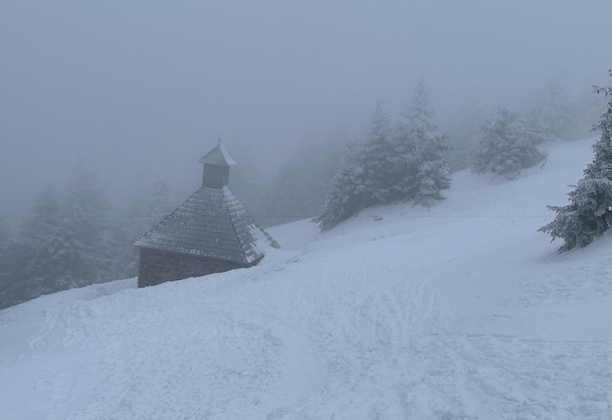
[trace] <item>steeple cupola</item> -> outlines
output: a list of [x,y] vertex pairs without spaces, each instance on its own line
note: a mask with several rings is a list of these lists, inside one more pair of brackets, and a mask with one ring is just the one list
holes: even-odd
[[221,145],[221,140],[219,136],[218,145],[198,161],[203,164],[203,171],[202,186],[207,188],[222,189],[223,187],[228,185],[230,167],[237,164],[229,155],[225,149]]

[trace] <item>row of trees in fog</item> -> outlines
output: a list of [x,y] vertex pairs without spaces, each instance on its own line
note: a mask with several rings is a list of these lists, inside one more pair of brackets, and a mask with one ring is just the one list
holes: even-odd
[[77,165],[72,172],[65,195],[61,196],[51,187],[44,188],[36,198],[31,217],[26,218],[19,226],[18,235],[13,238],[8,234],[6,222],[0,223],[0,308],[22,302],[46,294],[116,279],[133,277],[137,275],[138,252],[131,244],[145,232],[157,224],[170,209],[168,200],[169,190],[167,183],[158,179],[152,185],[149,199],[129,217],[111,217],[106,193],[94,172],[88,171],[81,165]]
[[441,191],[450,188],[450,183],[448,164],[443,155],[447,147],[443,142],[442,135],[434,121],[434,114],[424,82],[422,79],[416,90],[412,103],[407,105],[395,130],[391,128],[390,118],[384,110],[381,103],[377,103],[372,117],[368,134],[364,142],[348,150],[340,170],[332,180],[330,191],[321,213],[317,220],[323,230],[329,229],[356,213],[361,209],[372,205],[411,200],[418,204],[430,206],[442,198]]
[[[605,102],[602,97],[594,94],[588,89],[579,94],[569,92],[557,73],[552,71],[547,81],[536,91],[524,97],[520,104],[513,109],[501,104],[500,108],[509,110],[523,127],[544,137],[545,141],[570,141],[588,136],[593,126],[597,121],[602,111],[605,107]],[[481,150],[482,138],[493,120],[499,117],[499,109],[474,105],[464,107],[459,111],[456,117],[447,123],[444,131],[452,148],[448,155],[451,171],[463,169],[474,166],[474,158]]]
[[[447,149],[441,134],[433,120],[433,112],[422,80],[411,103],[407,106],[394,132],[390,127],[389,118],[379,102],[376,106],[365,141],[347,151],[342,168],[332,180],[327,199],[317,220],[322,230],[329,229],[368,206],[403,201],[408,201],[429,207],[445,197],[440,193],[452,185],[448,176],[448,164],[442,152]],[[516,178],[522,169],[534,166],[546,157],[537,147],[546,141],[569,140],[569,133],[577,138],[585,127],[580,125],[583,114],[548,99],[548,107],[532,108],[532,113],[524,116],[503,106],[499,107],[495,116],[481,125],[477,151],[472,156],[472,171],[482,173],[490,173],[512,179]],[[612,227],[612,86],[593,88],[602,99],[598,124],[591,124],[591,131],[600,131],[601,137],[593,146],[594,158],[584,171],[584,176],[568,195],[570,203],[563,206],[548,206],[557,213],[555,219],[538,230],[565,241],[558,252],[588,245]]]
[[[465,121],[458,142],[453,136],[442,133],[435,122],[434,113],[423,79],[418,85],[411,103],[405,104],[396,127],[392,128],[388,116],[379,102],[376,106],[366,138],[349,146],[341,168],[332,180],[326,201],[317,220],[322,230],[327,230],[371,205],[407,201],[429,207],[444,197],[441,191],[450,188],[449,170],[453,165],[455,170],[470,167],[474,172],[487,173],[512,179],[516,178],[522,170],[536,165],[547,157],[537,146],[547,141],[575,139],[587,134],[588,118],[596,101],[582,107],[569,101],[568,95],[556,78],[552,78],[544,90],[524,107],[522,112],[511,110],[507,105],[500,105],[494,114],[487,119]],[[461,135],[469,137],[469,142],[462,141]]]
[[[442,129],[438,125],[425,82],[421,80],[411,101],[406,103],[395,124],[381,102],[377,103],[366,129],[348,133],[334,133],[322,139],[311,135],[298,144],[293,155],[272,176],[244,157],[232,171],[229,187],[262,225],[267,226],[313,217],[323,230],[331,228],[368,206],[402,201],[430,207],[444,197],[444,191],[452,187],[449,172],[469,168],[474,171],[514,179],[522,169],[535,165],[546,157],[539,147],[543,142],[576,139],[586,136],[604,108],[604,102],[596,95],[570,100],[570,95],[555,76],[544,87],[515,110],[503,105],[492,109],[465,107],[462,116]],[[56,291],[137,275],[138,251],[132,244],[141,235],[154,226],[178,204],[165,181],[153,181],[145,194],[134,194],[137,199],[128,213],[111,217],[106,192],[94,174],[77,164],[68,183],[65,195],[46,187],[37,197],[31,216],[20,224],[16,234],[11,236],[7,224],[0,219],[0,308],[8,306]],[[551,207],[560,214],[555,221],[542,229],[566,241],[565,249],[586,244],[612,224],[608,221],[612,200],[608,201],[608,183],[588,180],[593,176],[606,178],[600,170],[591,168],[573,196],[571,207]],[[604,141],[596,156],[604,156],[608,146]],[[602,122],[599,127],[605,134],[610,126]],[[597,209],[581,210],[597,203]]]
[[[502,104],[492,107],[467,106],[459,112],[458,116],[446,122],[445,127],[439,129],[432,105],[428,102],[428,117],[442,143],[443,158],[451,172],[468,168],[474,171],[512,179],[519,175],[521,169],[534,165],[545,157],[539,146],[548,141],[566,141],[587,137],[605,104],[599,96],[591,94],[572,95],[554,72],[538,91],[530,94],[514,109]],[[392,195],[372,199],[373,192],[364,192],[341,210],[339,204],[342,200],[339,194],[342,176],[347,180],[344,189],[359,182],[376,183],[381,181],[367,179],[364,173],[349,175],[350,171],[373,165],[376,158],[365,148],[374,146],[373,121],[366,130],[359,129],[352,133],[335,133],[322,140],[312,135],[300,143],[293,154],[279,169],[275,175],[268,178],[245,169],[241,162],[232,176],[232,190],[265,226],[283,223],[316,216],[326,229],[334,225],[330,220],[342,220],[341,214],[353,214],[355,210],[377,202],[387,202],[410,199],[410,192],[399,198]],[[399,141],[400,126],[407,125],[412,104],[408,103],[399,117],[400,121],[394,124],[387,115],[388,142]],[[378,178],[389,172],[393,164],[388,162],[377,167]],[[337,201],[336,208],[340,213],[332,217],[334,196]],[[417,156],[406,157],[409,147],[404,152],[404,163]],[[423,91],[428,90],[423,82]],[[398,154],[393,159],[401,159]],[[345,191],[345,199],[350,193]]]

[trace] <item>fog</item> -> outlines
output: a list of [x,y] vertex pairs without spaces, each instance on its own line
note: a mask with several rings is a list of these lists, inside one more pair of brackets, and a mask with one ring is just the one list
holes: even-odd
[[393,116],[408,99],[420,75],[426,78],[440,122],[447,120],[467,104],[515,103],[536,90],[553,68],[561,73],[571,92],[583,92],[592,84],[608,82],[610,27],[604,17],[612,13],[611,1],[420,1],[259,1],[103,2],[3,0],[0,9],[0,215],[15,220],[29,213],[34,196],[47,184],[62,188],[74,163],[80,156],[88,167],[97,170],[117,210],[137,184],[163,177],[181,191],[192,191],[200,185],[199,158],[215,145],[219,129],[226,148],[237,160],[273,172],[305,135],[324,135],[335,130],[350,132],[367,122],[375,102],[381,99]]

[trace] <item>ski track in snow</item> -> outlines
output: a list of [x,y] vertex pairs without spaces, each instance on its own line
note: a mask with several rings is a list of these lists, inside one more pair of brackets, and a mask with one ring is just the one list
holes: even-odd
[[273,252],[258,267],[137,290],[133,279],[56,294],[0,312],[0,378],[1,412],[16,420],[223,419],[392,419],[457,420],[612,419],[612,334],[606,321],[612,314],[612,288],[607,251],[612,241],[608,236],[587,249],[556,256],[556,245],[534,230],[552,218],[544,204],[563,204],[566,184],[576,181],[590,155],[589,140],[555,146],[544,170],[534,169],[512,183],[464,173],[457,174],[448,200],[429,210],[404,205],[370,209],[329,233],[315,234],[314,226],[304,221],[270,230],[279,241],[290,234],[291,248]]
[[48,348],[47,344],[45,343],[45,339],[54,328],[56,323],[55,312],[51,309],[45,309],[45,318],[42,324],[38,333],[31,337],[28,341],[29,346],[32,351],[37,353],[44,350],[44,349]]

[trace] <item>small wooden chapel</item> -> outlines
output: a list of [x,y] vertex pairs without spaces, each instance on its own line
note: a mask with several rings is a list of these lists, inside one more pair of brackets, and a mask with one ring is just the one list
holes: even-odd
[[133,244],[140,248],[138,287],[154,286],[161,283],[253,266],[259,263],[265,255],[265,247],[279,248],[279,244],[264,230],[257,223],[230,191],[228,187],[230,167],[237,164],[222,146],[220,138],[217,146],[198,161],[203,164],[202,186],[181,205],[156,226],[142,236]]

